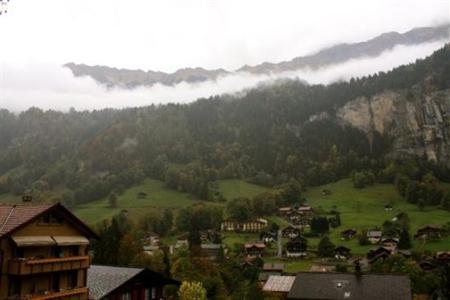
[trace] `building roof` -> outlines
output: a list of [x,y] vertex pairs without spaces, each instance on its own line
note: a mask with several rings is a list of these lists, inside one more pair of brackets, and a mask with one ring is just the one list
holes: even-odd
[[260,248],[264,248],[267,246],[263,243],[246,243],[245,246],[246,250],[248,248],[254,248],[252,247]]
[[296,277],[291,289],[288,295],[288,299],[340,299],[389,300],[412,300],[410,279],[406,276],[392,275],[382,275],[368,274],[357,276],[353,274],[345,273],[299,273]]
[[89,299],[96,300],[104,298],[127,282],[131,280],[135,279],[139,276],[145,277],[145,282],[151,283],[154,286],[161,286],[167,284],[180,284],[176,281],[171,279],[166,279],[163,275],[144,268],[133,268],[115,267],[107,266],[91,265],[88,270],[87,285],[89,289]]
[[282,263],[264,263],[263,268],[264,271],[275,271],[273,270],[279,271],[283,271],[284,267],[284,264]]
[[291,289],[295,279],[295,276],[290,276],[270,275],[263,287],[263,291],[266,292],[281,292],[288,293]]
[[33,204],[13,205],[0,205],[0,237],[10,234],[22,227],[37,219],[38,217],[47,212],[56,210],[63,215],[64,219],[70,219],[77,228],[83,232],[89,237],[93,238],[97,238],[97,236],[90,228],[74,215],[70,211],[57,202],[56,204],[41,204],[37,205]]

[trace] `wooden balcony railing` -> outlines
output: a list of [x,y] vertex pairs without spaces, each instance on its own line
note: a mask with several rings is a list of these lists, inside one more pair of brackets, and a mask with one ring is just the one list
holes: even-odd
[[49,292],[48,294],[42,295],[28,295],[20,297],[20,296],[6,298],[9,300],[75,300],[73,299],[82,300],[88,300],[89,296],[89,292],[88,288],[84,287],[80,288],[78,288],[57,292]]
[[88,268],[90,264],[90,256],[73,256],[75,257],[56,258],[34,259],[15,259],[9,260],[8,265],[8,273],[12,275],[27,275],[34,274],[55,272],[72,270],[83,269]]

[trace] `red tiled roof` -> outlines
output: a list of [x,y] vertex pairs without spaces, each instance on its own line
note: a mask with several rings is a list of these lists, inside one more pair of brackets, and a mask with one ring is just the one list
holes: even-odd
[[55,204],[46,204],[42,205],[0,205],[0,237],[5,235],[16,229],[21,226],[30,221],[34,218],[51,208]]

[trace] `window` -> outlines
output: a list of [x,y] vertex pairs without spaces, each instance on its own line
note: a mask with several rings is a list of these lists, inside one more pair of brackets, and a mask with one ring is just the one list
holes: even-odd
[[62,217],[56,214],[48,213],[40,217],[40,218],[38,222],[39,225],[61,225],[63,222],[64,221]]

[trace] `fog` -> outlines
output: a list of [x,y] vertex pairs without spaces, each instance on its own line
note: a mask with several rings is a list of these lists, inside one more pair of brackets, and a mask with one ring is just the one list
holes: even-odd
[[78,78],[74,77],[70,70],[54,63],[38,63],[16,64],[0,63],[0,107],[17,112],[33,106],[44,109],[67,110],[72,107],[78,110],[85,109],[117,108],[143,106],[152,104],[177,103],[187,103],[199,98],[220,94],[237,92],[282,78],[296,78],[304,80],[311,84],[321,83],[326,84],[339,80],[347,80],[353,77],[358,77],[382,71],[387,71],[397,66],[413,62],[418,58],[423,58],[444,45],[446,41],[440,41],[416,46],[398,46],[391,50],[383,53],[379,57],[353,60],[342,64],[332,66],[315,71],[305,69],[294,72],[263,76],[256,76],[243,73],[222,77],[216,80],[195,84],[181,83],[172,87],[157,85],[150,88],[140,88],[129,90],[117,88],[109,89],[97,84],[94,80],[88,77]]

